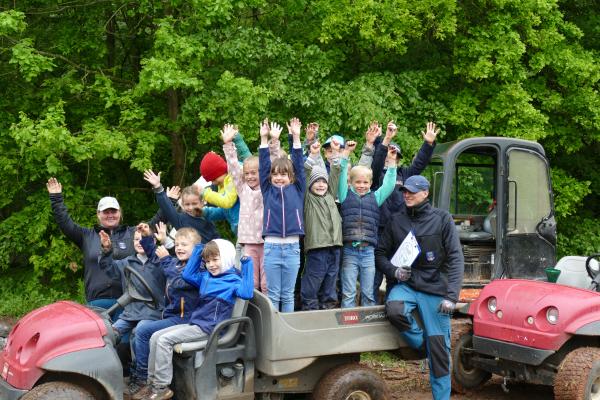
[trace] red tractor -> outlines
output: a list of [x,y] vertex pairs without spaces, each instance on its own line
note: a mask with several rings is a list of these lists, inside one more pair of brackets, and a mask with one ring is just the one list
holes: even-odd
[[548,271],[550,281],[557,279],[556,283],[531,280],[509,279],[496,280],[484,287],[478,299],[468,306],[468,313],[472,321],[462,321],[454,327],[452,354],[453,369],[452,373],[453,389],[459,392],[473,390],[484,384],[494,374],[503,377],[503,386],[518,381],[552,386],[557,400],[587,400],[600,399],[600,276],[597,259],[600,254],[595,254],[589,257],[563,257],[556,266],[556,270]]

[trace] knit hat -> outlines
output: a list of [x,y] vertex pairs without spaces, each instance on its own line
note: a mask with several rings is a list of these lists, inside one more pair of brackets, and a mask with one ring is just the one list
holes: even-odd
[[226,240],[222,239],[214,239],[214,241],[217,245],[219,249],[221,264],[221,273],[222,273],[234,267],[235,263],[235,259],[236,253],[235,246],[230,242]]
[[206,181],[212,181],[221,176],[227,174],[227,165],[225,160],[213,151],[209,151],[211,152],[206,153],[202,159],[200,165],[200,174],[204,177]]
[[328,176],[327,171],[323,168],[319,166],[313,166],[309,179],[308,188],[310,189],[315,182],[320,179],[324,179],[326,181],[328,180]]

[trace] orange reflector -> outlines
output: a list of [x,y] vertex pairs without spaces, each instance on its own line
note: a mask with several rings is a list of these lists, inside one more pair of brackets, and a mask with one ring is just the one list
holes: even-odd
[[479,289],[463,289],[460,291],[459,298],[459,302],[471,302],[477,299],[479,296],[482,289],[478,288]]

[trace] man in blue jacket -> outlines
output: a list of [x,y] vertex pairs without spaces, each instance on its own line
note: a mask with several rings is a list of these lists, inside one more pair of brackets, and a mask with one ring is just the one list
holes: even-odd
[[[386,303],[386,312],[390,321],[400,332],[404,340],[413,348],[426,351],[429,362],[431,387],[434,400],[449,400],[451,387],[450,370],[450,316],[454,310],[462,283],[464,268],[464,260],[457,232],[452,217],[448,212],[431,207],[427,198],[429,193],[429,182],[422,176],[416,175],[408,178],[404,183],[403,190],[405,203],[402,209],[392,217],[382,235],[375,253],[376,267],[386,275],[389,282],[395,282],[390,290]],[[416,308],[423,323],[423,330],[418,326],[411,314]],[[405,246],[416,241],[417,245]]]

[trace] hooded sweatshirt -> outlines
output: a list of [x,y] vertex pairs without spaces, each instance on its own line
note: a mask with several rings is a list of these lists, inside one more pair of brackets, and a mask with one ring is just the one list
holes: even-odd
[[190,323],[199,326],[205,334],[210,334],[218,323],[231,317],[236,298],[248,299],[252,298],[254,289],[253,266],[251,258],[245,257],[241,259],[241,275],[235,267],[235,246],[229,241],[222,239],[214,239],[219,248],[221,264],[221,271],[214,276],[207,270],[201,257],[203,248],[195,248],[182,274],[184,280],[199,290],[199,298],[198,305],[192,313]]

